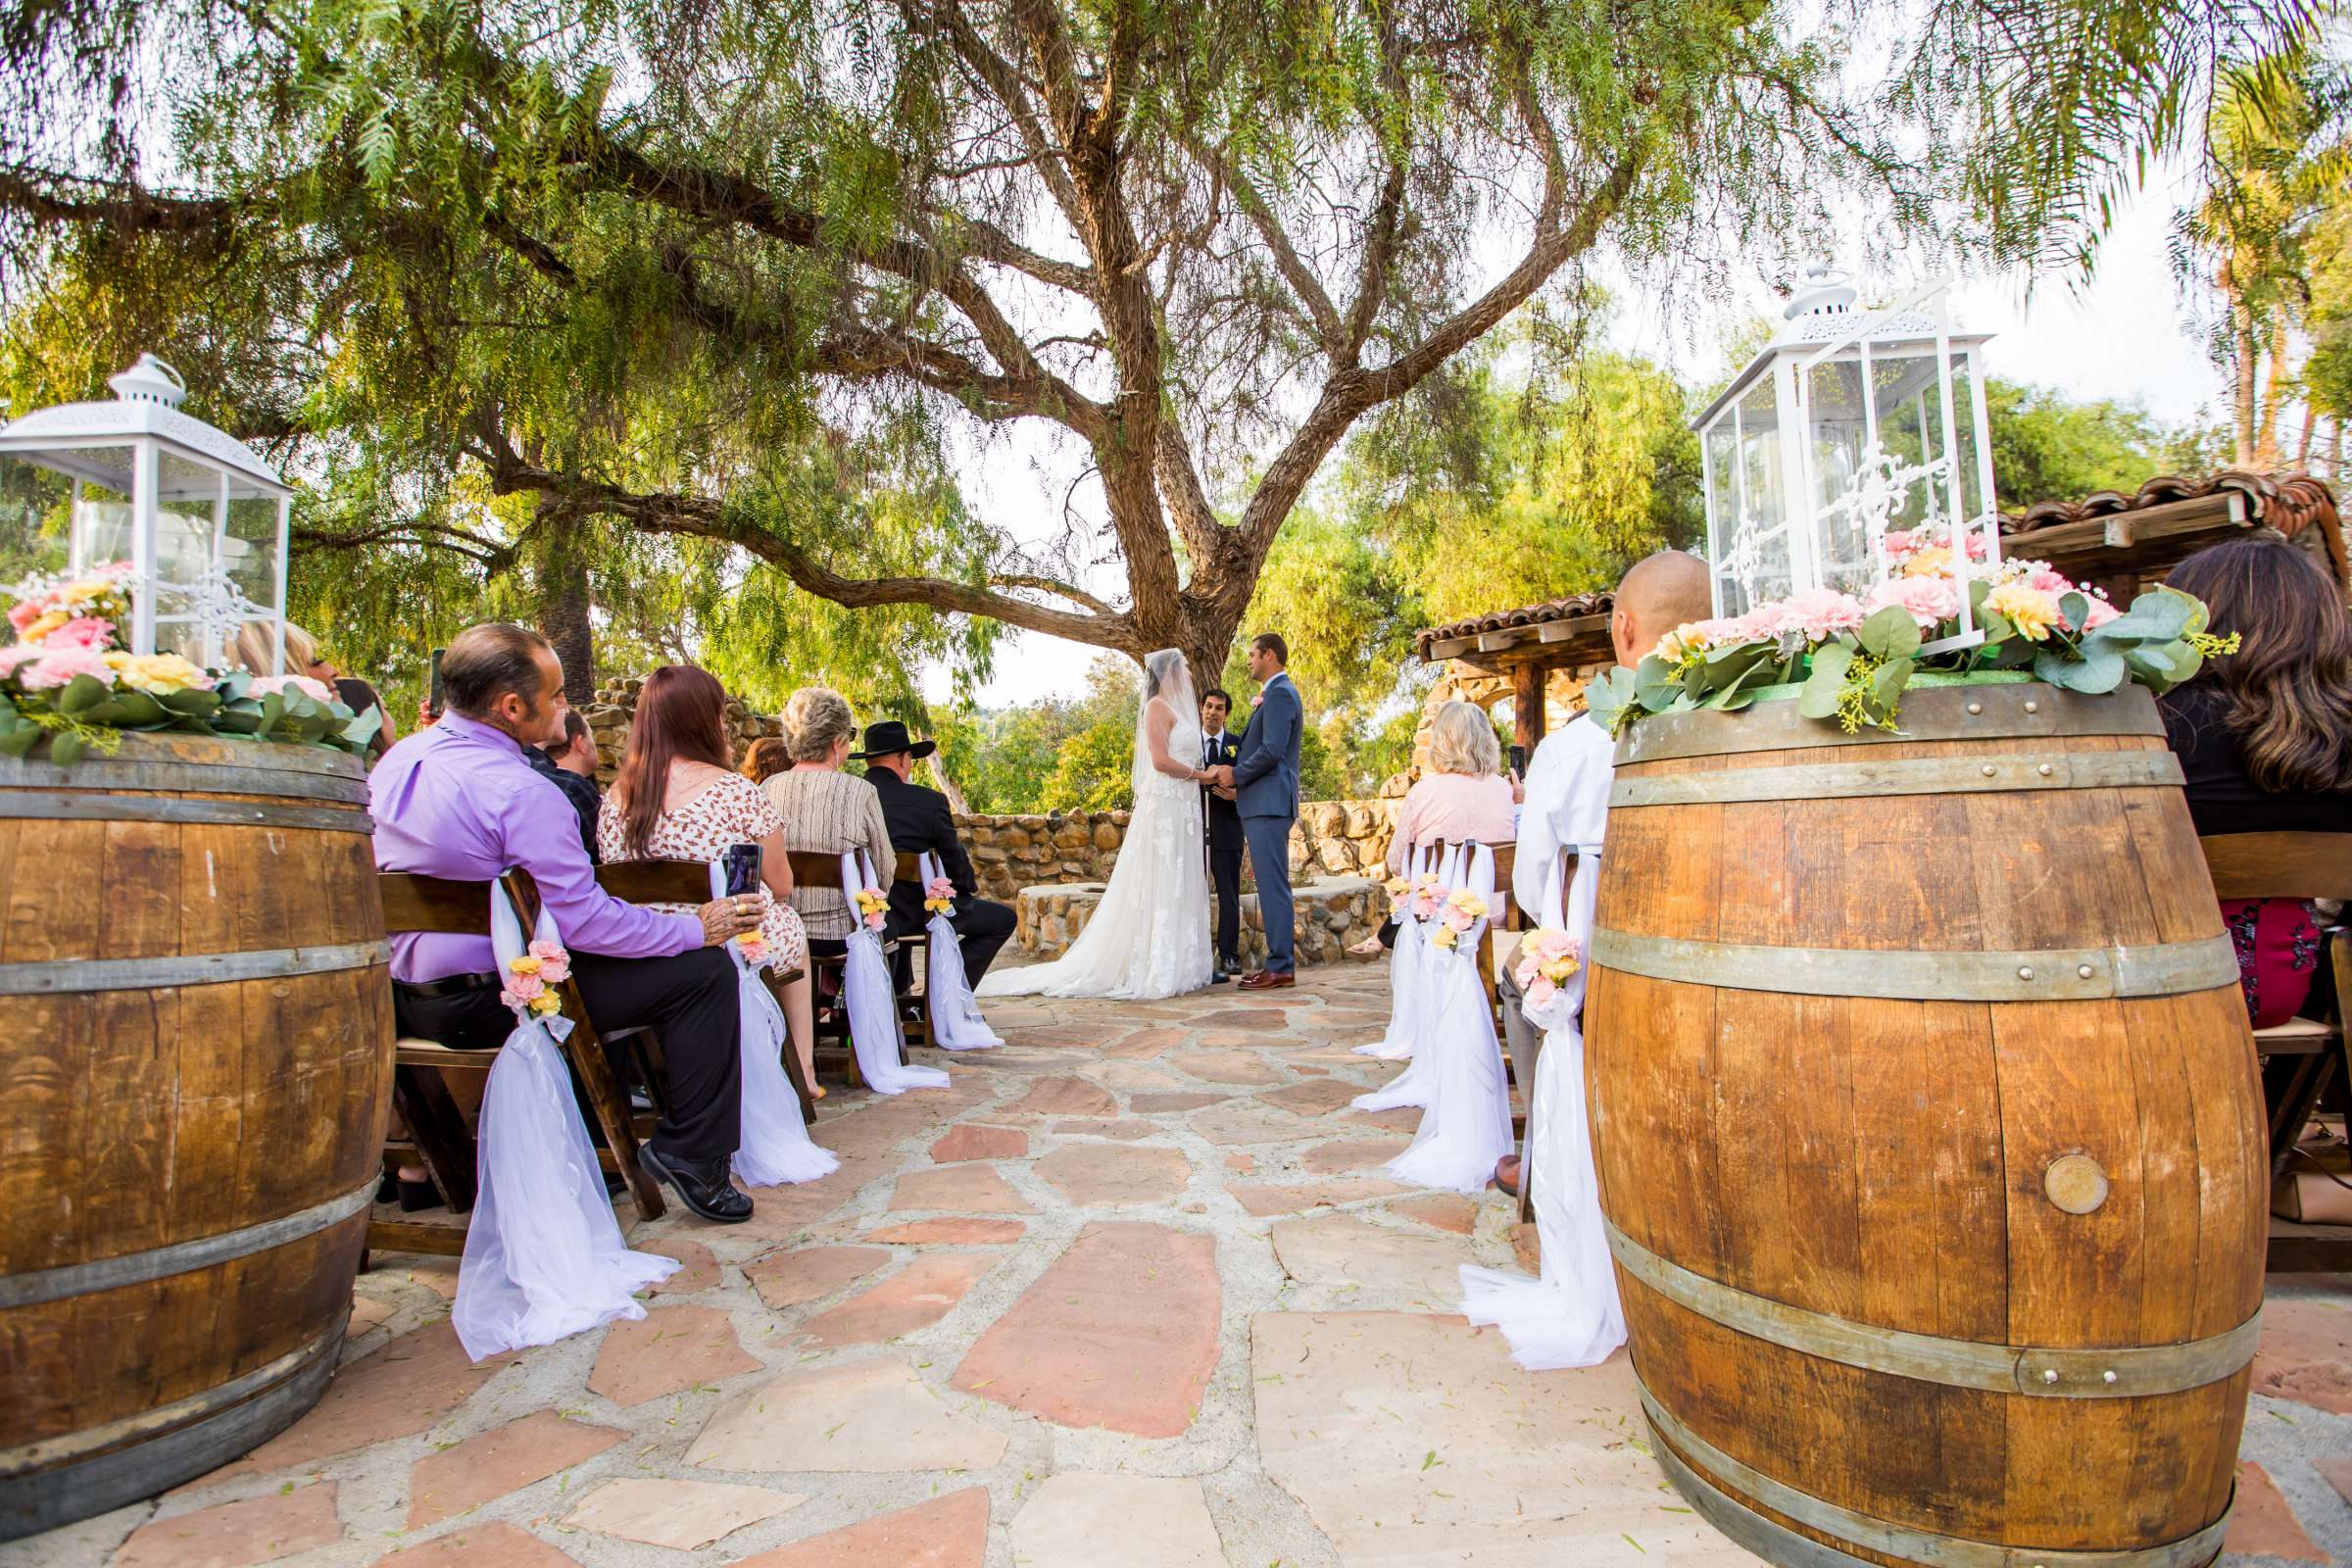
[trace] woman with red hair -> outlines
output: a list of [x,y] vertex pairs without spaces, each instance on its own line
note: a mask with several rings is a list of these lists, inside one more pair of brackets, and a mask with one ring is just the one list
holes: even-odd
[[813,1097],[823,1098],[812,1073],[812,1010],[804,923],[785,899],[793,890],[782,816],[757,784],[731,768],[724,719],[725,692],[714,676],[689,664],[656,669],[641,691],[622,765],[601,808],[598,844],[604,862],[657,858],[710,861],[736,844],[757,844],[761,850],[761,877],[771,897],[760,930],[766,950],[761,963],[780,972],[800,972],[803,977],[784,988],[784,1011],[792,1044]]

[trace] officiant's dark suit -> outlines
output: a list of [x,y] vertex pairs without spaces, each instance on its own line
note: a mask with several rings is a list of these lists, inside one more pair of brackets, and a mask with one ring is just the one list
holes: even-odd
[[[1216,902],[1215,952],[1219,972],[1239,973],[1240,877],[1246,839],[1237,803],[1204,788],[1208,864]],[[1239,738],[1222,727],[1217,735],[1203,735],[1201,767],[1232,765],[1239,759]],[[1213,691],[1202,698],[1203,710],[1222,700],[1229,703],[1221,691]]]
[[[969,983],[975,986],[1015,929],[1016,916],[1009,906],[979,898],[971,862],[956,837],[952,811],[945,794],[911,783],[901,770],[936,750],[934,741],[910,742],[905,725],[890,720],[867,727],[864,750],[854,757],[869,762],[865,776],[878,792],[894,854],[933,854],[956,891],[954,920]],[[895,879],[890,886],[887,933],[893,940],[922,931],[929,921],[921,883]],[[901,964],[910,967],[908,951],[902,949]],[[898,976],[904,993],[908,975]]]

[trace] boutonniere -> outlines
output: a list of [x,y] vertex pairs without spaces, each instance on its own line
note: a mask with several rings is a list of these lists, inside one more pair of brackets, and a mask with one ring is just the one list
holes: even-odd
[[1264,699],[1262,690],[1257,695],[1253,696],[1251,705],[1253,709],[1261,707]]

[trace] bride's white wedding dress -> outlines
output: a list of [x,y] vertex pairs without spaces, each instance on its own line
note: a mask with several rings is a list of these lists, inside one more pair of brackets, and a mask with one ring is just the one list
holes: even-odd
[[1212,976],[1211,931],[1200,785],[1153,767],[1149,733],[1152,707],[1163,703],[1174,714],[1163,744],[1166,756],[1179,760],[1198,759],[1203,747],[1189,674],[1181,655],[1166,649],[1146,660],[1146,694],[1135,740],[1133,813],[1113,872],[1094,915],[1062,957],[1052,962],[988,972],[976,993],[981,999],[1037,995],[1133,1000],[1160,999],[1204,988]]

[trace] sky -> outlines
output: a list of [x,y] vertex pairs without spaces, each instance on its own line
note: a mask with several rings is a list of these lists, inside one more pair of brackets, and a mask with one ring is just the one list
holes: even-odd
[[[2171,213],[2180,199],[2185,175],[2154,181],[2122,215],[2103,245],[2093,280],[2077,290],[2062,276],[2030,280],[2024,273],[1963,277],[1952,293],[1952,318],[1969,329],[1994,333],[1987,352],[1991,372],[2011,380],[2055,387],[2078,399],[2136,403],[2169,425],[2219,416],[2226,388],[2196,335],[2171,273],[2167,248]],[[1057,533],[1067,468],[1047,459],[1044,448],[1018,441],[972,457],[979,492],[1017,535],[1041,539]],[[993,677],[976,694],[983,706],[1018,705],[1079,693],[1097,650],[1040,634],[1016,630],[999,644]],[[1691,331],[1626,311],[1610,335],[1618,346],[1665,358],[1691,380],[1722,373],[1717,365],[1692,363]],[[1758,274],[1745,305],[1750,315],[1778,315],[1772,281]],[[1114,562],[1088,574],[1088,586],[1116,590],[1124,580]],[[926,696],[937,703],[951,696],[945,669],[926,672]],[[1866,296],[1896,293],[1909,279],[1864,277]]]

